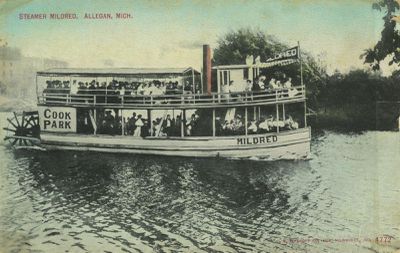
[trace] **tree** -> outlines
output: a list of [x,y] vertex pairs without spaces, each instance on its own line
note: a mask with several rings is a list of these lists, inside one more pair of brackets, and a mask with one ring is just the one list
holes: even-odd
[[[261,31],[248,28],[243,28],[236,31],[229,32],[219,39],[217,47],[214,50],[213,65],[245,64],[246,56],[251,55],[255,57],[260,56],[261,61],[264,62],[270,57],[291,47],[286,44],[281,42],[276,38]],[[309,99],[309,105],[315,108],[317,105],[317,97],[320,87],[324,85],[327,76],[325,67],[311,55],[302,51],[303,67],[303,76],[304,82],[307,87],[307,96]],[[277,66],[264,70],[267,76],[275,72],[282,72],[291,77],[294,82],[300,84],[300,73],[298,63],[286,66]]]
[[273,56],[274,53],[282,50],[287,47],[271,36],[266,36],[262,31],[258,30],[253,30],[248,28],[244,28],[236,31],[232,31],[226,34],[218,40],[218,47],[214,49],[213,64],[217,65],[238,64],[243,64],[245,61],[247,55],[260,56],[262,60]]
[[392,63],[400,64],[400,34],[396,27],[396,22],[399,18],[394,15],[396,11],[400,9],[400,5],[398,1],[390,0],[377,0],[372,6],[372,8],[381,11],[386,11],[383,18],[384,24],[383,28],[381,32],[381,38],[374,47],[369,49],[365,50],[365,53],[361,55],[361,58],[364,58],[364,63],[369,64],[375,70],[379,70],[381,61],[383,61],[387,57],[391,57],[389,64],[390,65],[394,64]]

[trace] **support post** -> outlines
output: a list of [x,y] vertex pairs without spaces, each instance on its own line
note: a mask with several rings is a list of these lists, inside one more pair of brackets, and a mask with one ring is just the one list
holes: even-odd
[[219,69],[217,69],[217,90],[218,98],[218,102],[222,102],[220,101],[221,95],[220,96],[221,91],[221,82],[220,73],[221,73]]
[[94,129],[94,135],[98,134],[97,133],[97,110],[95,107],[93,110],[94,114],[93,117],[94,115],[94,121],[96,125],[96,127]]
[[300,71],[301,83],[302,88],[304,84],[303,83],[303,66],[301,54],[300,42],[298,40],[298,49],[299,53],[298,51],[299,56],[297,57],[299,57],[300,65]]
[[277,133],[279,133],[279,128],[278,124],[279,118],[279,106],[280,105],[276,104],[276,121]]
[[126,135],[125,134],[125,124],[123,115],[123,111],[121,108],[121,122],[122,136]]
[[[300,69],[301,85],[302,89],[304,89],[303,76],[303,72],[302,59],[301,55],[300,42],[298,41],[299,58],[300,64]],[[307,127],[307,112],[306,99],[305,97],[304,106],[304,127]],[[303,95],[306,96],[306,94]]]
[[282,104],[282,116],[284,122],[286,120],[285,105],[286,104]]
[[193,84],[192,90],[193,88],[193,93],[196,94],[195,79],[194,75],[194,71],[193,67],[191,71],[192,75],[192,86]]
[[214,138],[216,135],[216,131],[215,116],[215,108],[213,108],[212,121],[212,132]]
[[108,94],[107,90],[108,82],[107,81],[108,81],[106,77],[106,81],[105,95],[105,102],[104,100],[105,104],[107,104],[107,100]]
[[151,111],[149,108],[147,111],[147,116],[149,124],[149,133],[151,137],[152,135],[152,128],[153,128],[151,116]]
[[185,136],[185,132],[186,118],[186,110],[184,109],[182,110],[181,123],[181,137],[183,138]]
[[247,137],[248,133],[248,110],[246,106],[245,108],[245,134]]

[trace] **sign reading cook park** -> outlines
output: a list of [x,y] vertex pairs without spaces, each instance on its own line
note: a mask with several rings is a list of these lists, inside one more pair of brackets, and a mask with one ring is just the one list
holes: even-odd
[[40,127],[42,131],[57,132],[76,132],[76,108],[58,107],[39,107],[38,110],[39,111]]

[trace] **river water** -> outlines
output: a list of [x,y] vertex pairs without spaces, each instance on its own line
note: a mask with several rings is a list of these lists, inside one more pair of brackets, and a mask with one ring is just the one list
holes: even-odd
[[[219,159],[173,158],[150,156],[68,152],[12,151],[0,142],[0,252],[304,252],[393,252],[400,247],[400,132],[367,132],[359,134],[342,134],[331,132],[314,134],[312,145],[312,159],[308,161],[282,161],[272,162],[250,161],[234,161]],[[385,236],[386,242],[370,242],[378,236]],[[4,113],[0,122],[4,125]]]

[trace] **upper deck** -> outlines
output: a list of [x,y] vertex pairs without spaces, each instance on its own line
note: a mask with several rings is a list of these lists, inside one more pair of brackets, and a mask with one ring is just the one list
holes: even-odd
[[304,86],[285,85],[270,87],[263,83],[261,88],[255,90],[246,82],[262,82],[255,77],[253,69],[247,65],[242,67],[233,66],[229,69],[217,67],[214,91],[204,86],[199,72],[191,68],[168,68],[160,69],[144,68],[134,69],[130,68],[116,69],[51,69],[37,73],[37,89],[38,105],[78,107],[90,107],[128,109],[140,108],[145,109],[159,108],[169,109],[234,107],[302,102],[306,99]]
[[169,109],[184,109],[230,107],[236,107],[254,105],[264,105],[302,102],[306,100],[305,91],[305,86],[291,87],[293,88],[272,89],[255,92],[236,92],[224,93],[198,94],[153,95],[141,95],[133,94],[134,90],[124,90],[123,95],[113,90],[99,89],[89,89],[77,94],[71,94],[69,89],[60,89],[50,88],[45,90],[42,95],[38,96],[38,105],[46,105],[78,107],[101,107],[125,109],[143,108],[144,109],[160,108]]

